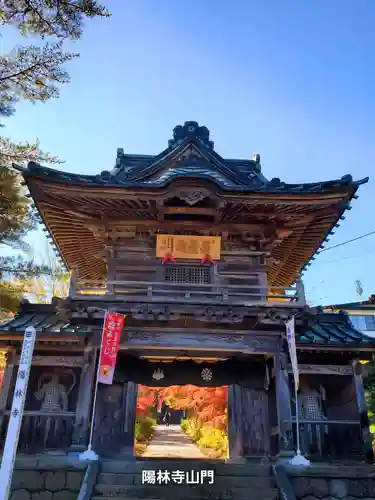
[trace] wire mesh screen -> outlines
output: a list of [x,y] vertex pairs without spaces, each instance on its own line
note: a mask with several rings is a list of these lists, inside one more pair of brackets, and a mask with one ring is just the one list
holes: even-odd
[[174,266],[168,265],[165,269],[165,281],[168,282],[178,284],[196,284],[194,285],[210,284],[210,268],[202,266]]

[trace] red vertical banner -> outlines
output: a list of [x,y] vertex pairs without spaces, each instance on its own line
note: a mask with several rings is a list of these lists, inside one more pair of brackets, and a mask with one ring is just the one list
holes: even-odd
[[100,357],[99,361],[98,378],[98,382],[109,385],[113,384],[113,380],[120,340],[124,324],[125,316],[121,314],[112,312],[107,312],[105,316]]

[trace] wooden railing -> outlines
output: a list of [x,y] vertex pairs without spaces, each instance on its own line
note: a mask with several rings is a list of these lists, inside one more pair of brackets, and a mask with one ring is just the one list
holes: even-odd
[[[350,459],[361,458],[363,455],[363,443],[360,422],[354,421],[324,420],[300,420],[299,425],[301,453],[306,456],[323,459]],[[297,442],[296,435],[297,428],[295,420],[292,423],[293,433],[288,448],[295,450]]]
[[[66,450],[71,446],[73,438],[75,418],[75,412],[66,412],[52,413],[33,411],[26,411],[23,416],[18,448],[18,453],[35,453],[42,452],[49,449],[62,450]],[[4,445],[9,419],[12,418],[10,411],[5,412],[1,433],[1,438],[2,446]]]
[[276,305],[291,306],[302,306],[306,304],[304,295],[303,287],[297,285],[286,289],[279,287],[264,287],[252,285],[177,284],[169,282],[121,281],[110,281],[106,282],[89,280],[91,281],[77,281],[71,289],[71,296],[78,297],[97,295],[110,295],[115,297],[120,296],[128,302],[174,302],[209,303],[247,305],[261,305],[268,304],[272,306]]

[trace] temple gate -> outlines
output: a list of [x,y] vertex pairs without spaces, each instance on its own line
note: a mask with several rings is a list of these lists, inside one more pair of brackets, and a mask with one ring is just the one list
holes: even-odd
[[137,384],[154,385],[191,384],[200,385],[228,385],[228,425],[230,458],[234,459],[291,454],[295,448],[296,427],[289,360],[285,339],[285,321],[295,317],[297,345],[303,387],[299,396],[306,403],[300,418],[304,438],[302,451],[310,456],[344,458],[371,455],[361,361],[372,358],[375,342],[355,329],[346,314],[307,306],[301,274],[366,180],[354,181],[350,175],[332,181],[304,184],[288,184],[277,178],[269,180],[263,175],[259,154],[249,160],[225,159],[215,151],[208,129],[192,121],[176,127],[166,149],[156,156],[126,154],[119,148],[114,169],[95,176],[59,172],[31,162],[26,169],[19,167],[46,230],[64,264],[72,272],[69,296],[46,305],[23,303],[17,316],[0,327],[0,344],[9,352],[0,401],[0,420],[3,437],[8,422],[20,347],[26,326],[34,326],[38,332],[19,450],[30,453],[51,449],[78,451],[86,449],[91,419],[97,357],[106,309],[126,315],[113,386],[100,386],[95,424],[94,445],[102,456],[132,457],[133,449]]

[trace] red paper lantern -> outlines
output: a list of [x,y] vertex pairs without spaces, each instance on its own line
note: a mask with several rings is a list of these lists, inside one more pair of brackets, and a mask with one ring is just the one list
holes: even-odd
[[215,263],[214,260],[211,255],[208,254],[204,256],[201,262],[203,264],[207,262],[210,262],[210,264],[214,264]]
[[175,261],[175,260],[172,254],[168,253],[163,257],[162,263],[163,265],[169,262],[170,262],[174,263]]

